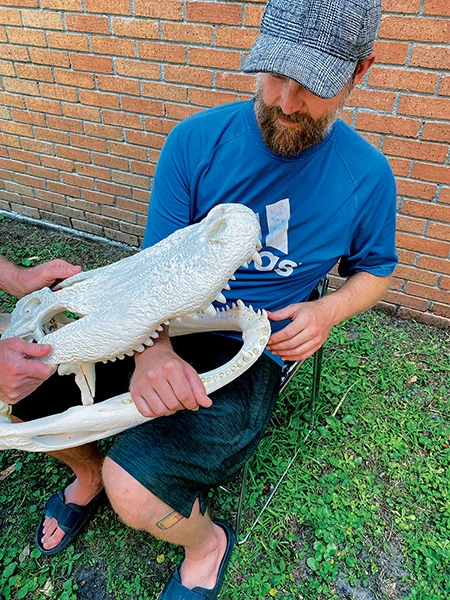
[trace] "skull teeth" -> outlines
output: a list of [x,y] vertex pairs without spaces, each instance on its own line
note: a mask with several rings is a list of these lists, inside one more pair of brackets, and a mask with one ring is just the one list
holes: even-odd
[[207,307],[207,308],[203,310],[204,313],[211,317],[217,316],[216,315],[216,310],[212,304]]
[[231,288],[229,285],[230,284],[226,284],[224,287],[225,290],[229,291]]
[[150,338],[149,338],[143,343],[147,346],[152,346],[154,343],[154,341]]
[[258,252],[255,252],[252,257],[252,258],[256,264],[258,264],[260,267],[262,264],[262,260]]
[[149,334],[150,338],[156,339],[159,338],[159,333],[156,331],[153,332]]
[[219,293],[216,298],[217,301],[224,304],[226,303],[226,299],[224,295],[221,293]]

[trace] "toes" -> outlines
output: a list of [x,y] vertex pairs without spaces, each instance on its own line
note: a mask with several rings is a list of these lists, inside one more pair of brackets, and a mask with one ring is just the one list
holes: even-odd
[[53,549],[55,547],[61,542],[64,537],[64,533],[61,529],[57,528],[51,535],[43,537],[42,542],[43,547],[47,550]]

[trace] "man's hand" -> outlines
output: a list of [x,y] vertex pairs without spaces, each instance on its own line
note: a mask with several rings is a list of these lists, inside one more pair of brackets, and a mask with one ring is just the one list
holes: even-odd
[[273,321],[281,321],[290,319],[291,323],[270,337],[267,348],[272,353],[280,356],[283,360],[290,361],[304,360],[310,356],[325,343],[333,323],[330,313],[319,300],[312,302],[307,302],[290,305],[283,309],[273,312],[268,312],[269,319]]
[[154,346],[147,348],[143,353],[135,355],[136,368],[130,383],[130,390],[131,396],[140,413],[147,417],[157,417],[170,415],[182,409],[197,410],[200,406],[207,407],[211,406],[212,402],[206,394],[204,386],[195,369],[179,357],[173,350],[168,339],[164,333]]
[[17,279],[13,284],[13,289],[12,293],[17,296],[21,297],[27,294],[44,287],[49,287],[69,277],[81,272],[81,267],[73,265],[63,260],[56,259],[49,262],[29,268],[17,270]]
[[30,358],[42,358],[50,352],[52,346],[41,344],[31,344],[19,338],[0,340],[0,400],[10,404],[14,404],[27,396],[35,390],[43,381],[47,379],[55,372],[57,365],[49,365],[38,361],[30,360]]

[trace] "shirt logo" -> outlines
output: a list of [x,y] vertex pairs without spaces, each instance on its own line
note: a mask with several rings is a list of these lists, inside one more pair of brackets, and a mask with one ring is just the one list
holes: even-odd
[[[268,233],[265,239],[264,248],[269,247],[285,255],[288,255],[288,234],[290,214],[290,206],[289,197],[267,206],[266,207],[266,213]],[[259,252],[262,260],[262,265],[255,264],[255,269],[259,271],[273,271],[279,275],[286,277],[292,274],[295,267],[298,266],[294,261],[278,256],[271,251],[264,249]]]

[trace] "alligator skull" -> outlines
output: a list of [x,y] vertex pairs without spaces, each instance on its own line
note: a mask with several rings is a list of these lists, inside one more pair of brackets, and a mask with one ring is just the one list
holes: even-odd
[[[78,274],[62,282],[56,292],[46,288],[30,294],[19,301],[3,334],[3,339],[17,336],[31,342],[48,343],[53,349],[44,362],[59,365],[58,374],[74,373],[81,392],[83,405],[74,407],[63,413],[26,423],[14,424],[7,418],[8,405],[0,404],[0,448],[14,448],[32,451],[46,451],[72,447],[109,436],[147,420],[138,412],[128,393],[92,405],[95,389],[95,363],[124,357],[153,344],[164,324],[169,325],[169,335],[174,336],[199,331],[232,330],[243,331],[243,347],[237,356],[220,368],[200,376],[208,394],[237,377],[256,360],[264,349],[270,334],[270,328],[265,310],[256,312],[241,303],[218,311],[211,305],[212,301],[226,302],[222,292],[237,269],[252,260],[260,262],[259,220],[251,210],[239,204],[216,205],[202,222],[177,231],[154,246],[106,267]],[[61,315],[66,311],[76,314],[79,319],[74,320]]]

